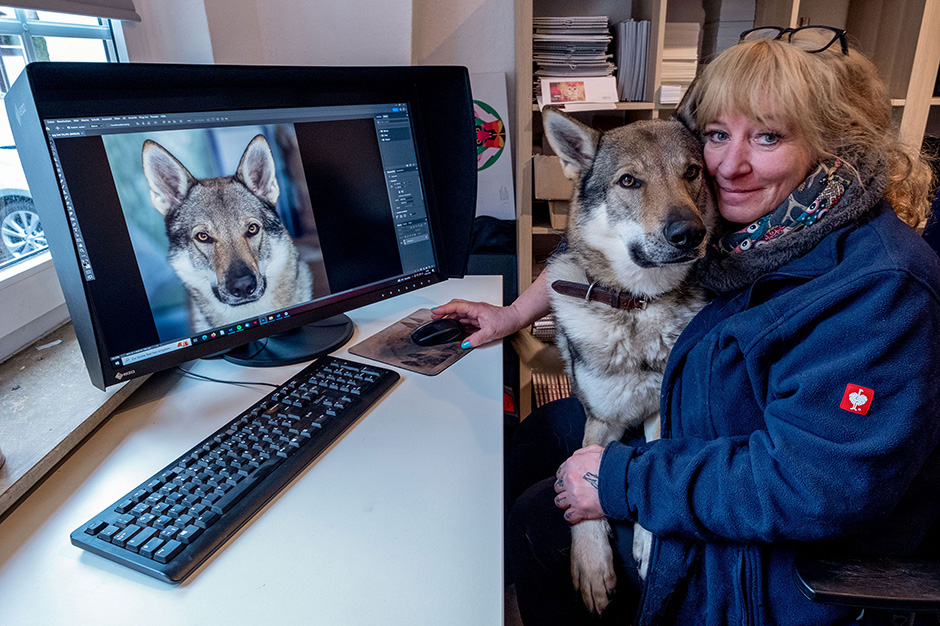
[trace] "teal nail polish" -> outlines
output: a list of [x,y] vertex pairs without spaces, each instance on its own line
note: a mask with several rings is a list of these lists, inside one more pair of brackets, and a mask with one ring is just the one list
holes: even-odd
[[465,341],[461,344],[461,348],[466,349],[470,349],[471,347],[471,345],[469,341]]

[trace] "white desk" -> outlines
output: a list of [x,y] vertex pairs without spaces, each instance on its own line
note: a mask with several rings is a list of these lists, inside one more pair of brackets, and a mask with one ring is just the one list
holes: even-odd
[[[72,546],[68,534],[237,414],[269,389],[215,384],[161,373],[150,380],[0,524],[0,626],[62,625],[255,625],[259,624],[388,625],[496,625],[502,623],[502,356],[499,344],[475,350],[435,378],[400,370],[402,380],[321,458],[310,466],[180,586],[170,586]],[[459,297],[500,302],[499,277],[470,277],[433,286],[352,312],[357,329],[350,346],[417,310]],[[195,372],[224,378],[281,382],[302,366],[270,369],[245,369],[221,361],[194,363]]]

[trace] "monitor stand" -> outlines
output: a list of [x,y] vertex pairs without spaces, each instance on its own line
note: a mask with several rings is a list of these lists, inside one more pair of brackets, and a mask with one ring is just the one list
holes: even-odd
[[323,320],[305,325],[293,330],[248,343],[223,354],[224,359],[236,364],[251,367],[271,367],[289,365],[311,360],[318,356],[336,350],[348,341],[353,331],[353,322],[344,313]]

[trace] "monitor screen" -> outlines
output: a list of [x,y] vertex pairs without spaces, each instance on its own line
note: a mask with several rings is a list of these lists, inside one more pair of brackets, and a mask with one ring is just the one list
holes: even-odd
[[[274,96],[270,107],[257,106],[252,90],[234,85],[220,88],[213,107],[182,105],[172,84],[163,100],[146,88],[137,98],[100,98],[94,107],[76,100],[71,112],[59,102],[46,113],[38,103],[36,115],[57,189],[57,207],[37,196],[37,207],[46,229],[65,231],[49,240],[61,281],[60,259],[67,256],[77,270],[82,289],[65,290],[73,318],[87,311],[91,337],[78,337],[83,344],[93,341],[92,380],[101,386],[235,348],[239,363],[270,365],[305,360],[341,344],[352,332],[343,311],[440,281],[454,273],[441,251],[450,235],[440,225],[449,217],[435,201],[429,142],[417,92],[393,81],[386,90],[363,82],[361,93],[344,83],[341,97],[320,81],[331,97],[285,106]],[[215,68],[233,82],[244,78],[238,68]],[[23,166],[31,183],[42,174],[28,160]],[[33,94],[43,95],[42,76],[34,76]],[[297,331],[303,336],[297,351],[283,352],[283,344],[297,348]],[[311,322],[320,322],[321,334],[309,334]]]

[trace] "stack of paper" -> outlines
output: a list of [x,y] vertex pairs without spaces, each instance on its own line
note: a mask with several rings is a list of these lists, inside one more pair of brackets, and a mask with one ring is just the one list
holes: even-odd
[[[609,19],[605,16],[573,16],[569,17],[533,17],[533,60],[537,66],[535,74],[536,79],[550,78],[565,79],[591,77],[603,77],[612,75],[615,67],[611,61],[612,55],[608,54],[608,48],[612,38],[609,31]],[[537,84],[537,94],[542,88]]]
[[683,23],[673,22],[666,22],[664,33],[664,43],[660,82],[661,82],[660,103],[674,104],[678,103],[682,95],[694,79],[697,71],[698,63],[699,37],[701,30],[700,24],[696,22]]
[[533,336],[541,341],[549,343],[554,343],[556,336],[557,326],[553,313],[533,322],[532,331]]
[[737,43],[741,33],[754,27],[755,11],[755,0],[704,0],[703,5],[705,12],[705,21],[703,29],[702,54],[702,59],[707,62],[729,47]]
[[621,101],[642,101],[647,100],[647,68],[649,60],[649,43],[650,21],[635,21],[631,19],[619,22],[614,27],[616,47],[617,83],[618,94]]

